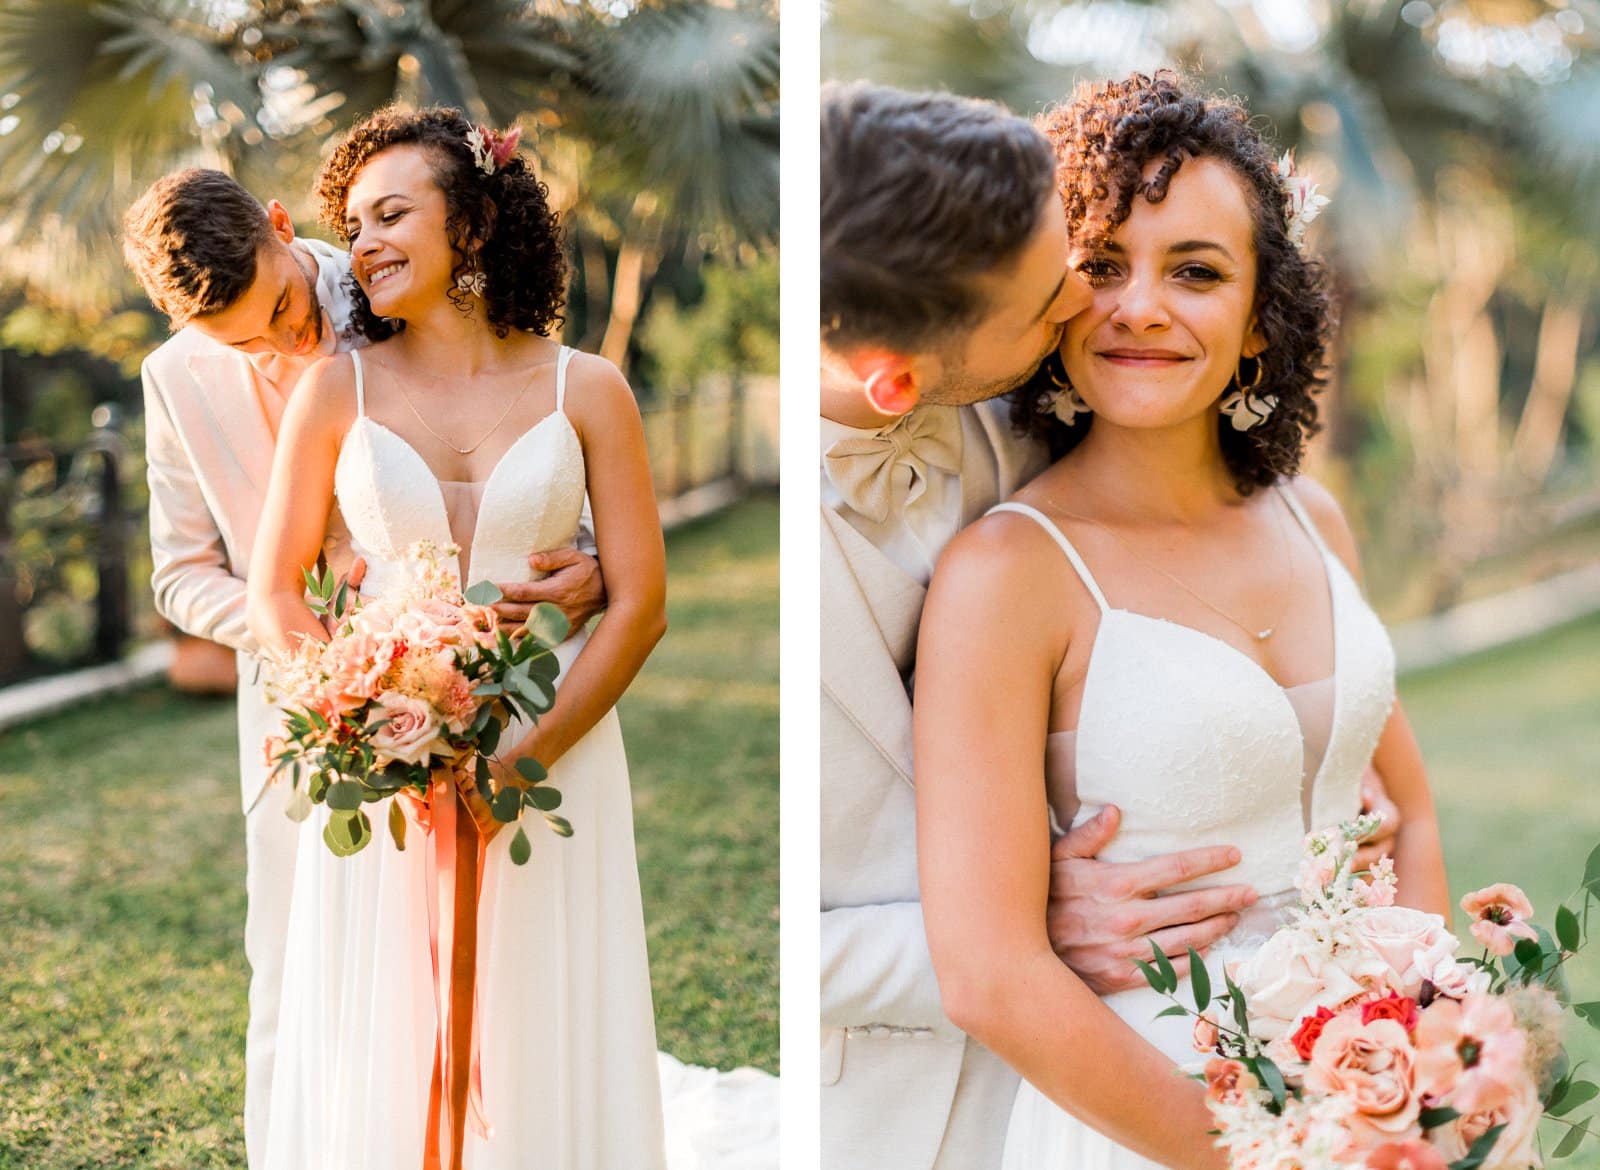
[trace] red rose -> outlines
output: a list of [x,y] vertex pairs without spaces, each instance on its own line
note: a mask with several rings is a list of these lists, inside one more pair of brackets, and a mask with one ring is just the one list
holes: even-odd
[[1419,1009],[1415,1000],[1392,992],[1384,997],[1361,1004],[1361,1020],[1363,1025],[1370,1023],[1374,1020],[1385,1019],[1392,1020],[1402,1025],[1408,1033],[1414,1032],[1419,1018]]
[[1315,1014],[1304,1018],[1299,1027],[1291,1038],[1290,1042],[1300,1059],[1307,1061],[1311,1059],[1312,1051],[1326,1024],[1335,1017],[1335,1013],[1324,1006],[1319,1008]]

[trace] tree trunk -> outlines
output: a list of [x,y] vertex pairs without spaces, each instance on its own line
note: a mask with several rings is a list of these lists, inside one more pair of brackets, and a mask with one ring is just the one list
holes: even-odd
[[1513,455],[1517,468],[1536,486],[1541,485],[1548,475],[1559,451],[1563,424],[1575,387],[1583,320],[1582,308],[1554,293],[1547,299],[1542,313],[1530,390],[1513,442]]
[[642,191],[635,201],[619,250],[612,290],[611,311],[599,352],[626,374],[629,346],[642,304],[646,285],[653,275],[659,259],[658,250],[661,226],[655,218],[656,198],[652,193]]
[[597,351],[602,341],[609,315],[610,281],[607,256],[603,242],[595,232],[579,230],[578,234],[580,255],[583,267],[586,309],[584,332],[576,347],[588,351]]

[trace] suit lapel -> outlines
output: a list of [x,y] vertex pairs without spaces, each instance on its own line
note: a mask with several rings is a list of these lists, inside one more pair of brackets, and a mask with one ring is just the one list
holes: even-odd
[[911,706],[902,676],[914,660],[916,629],[926,591],[831,509],[823,508],[821,606],[824,615],[821,672],[823,686],[907,784],[912,780]]

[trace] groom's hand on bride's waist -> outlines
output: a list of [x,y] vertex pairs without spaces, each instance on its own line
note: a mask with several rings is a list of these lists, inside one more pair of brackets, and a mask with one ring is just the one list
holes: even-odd
[[575,631],[606,609],[606,592],[598,560],[574,547],[533,553],[529,559],[530,569],[547,574],[541,580],[529,582],[496,583],[504,596],[494,607],[503,626],[516,627],[525,623],[535,605],[546,602],[556,605],[568,620],[571,629]]
[[1158,893],[1196,878],[1228,869],[1239,862],[1238,850],[1230,846],[1203,847],[1129,863],[1101,862],[1096,856],[1116,834],[1121,812],[1110,806],[1059,838],[1052,847],[1047,929],[1054,951],[1093,991],[1102,995],[1147,985],[1133,960],[1148,958],[1152,940],[1170,956],[1179,975],[1187,974],[1189,946],[1202,953],[1237,924],[1239,912],[1258,900],[1254,888],[1237,884],[1163,895]]

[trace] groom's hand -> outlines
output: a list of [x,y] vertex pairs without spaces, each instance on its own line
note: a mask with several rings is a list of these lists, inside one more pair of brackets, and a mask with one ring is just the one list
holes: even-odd
[[556,605],[568,620],[570,627],[574,632],[606,608],[606,592],[598,561],[574,547],[533,553],[528,561],[533,570],[549,574],[539,581],[499,584],[503,599],[494,606],[503,625],[515,627],[525,623],[535,605],[546,602]]
[[1152,940],[1169,955],[1179,976],[1187,974],[1189,946],[1204,954],[1207,948],[1236,925],[1239,911],[1257,902],[1256,890],[1247,885],[1230,885],[1162,896],[1159,891],[1237,865],[1240,853],[1231,846],[1203,847],[1129,863],[1102,862],[1095,858],[1117,832],[1121,811],[1110,805],[1057,840],[1052,847],[1047,929],[1054,951],[1092,990],[1101,995],[1147,985],[1132,960],[1149,958]]
[[1354,862],[1358,870],[1370,869],[1380,858],[1392,855],[1401,820],[1399,809],[1390,798],[1379,773],[1369,764],[1361,779],[1362,812],[1379,814],[1381,819],[1378,828],[1360,845]]

